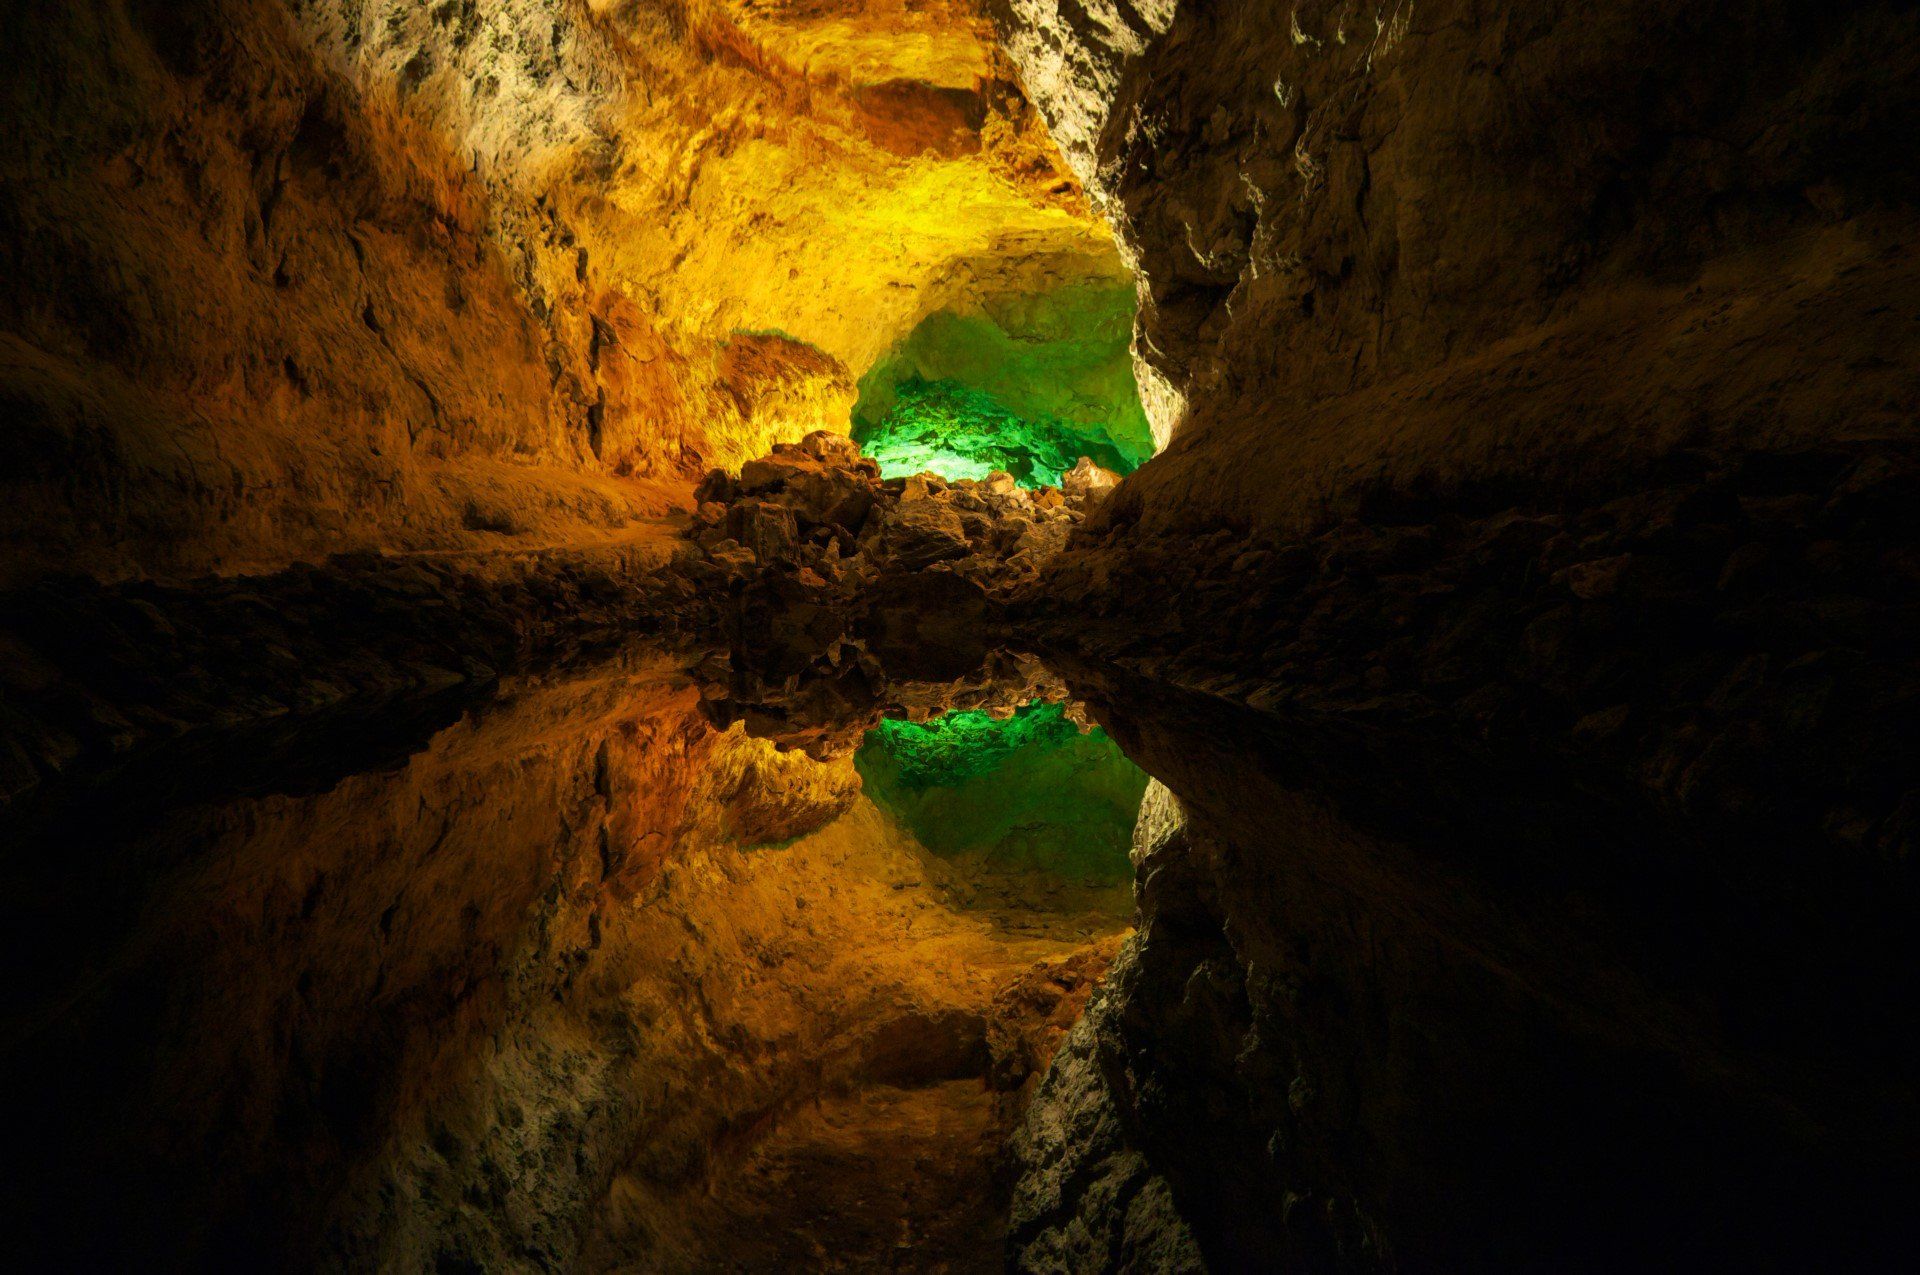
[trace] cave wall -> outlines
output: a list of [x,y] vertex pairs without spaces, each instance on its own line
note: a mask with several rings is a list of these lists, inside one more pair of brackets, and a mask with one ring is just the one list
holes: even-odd
[[1915,704],[1913,527],[1920,336],[1910,164],[1920,26],[1909,6],[1492,3],[1102,4],[1004,0],[994,14],[1026,88],[1141,275],[1136,354],[1160,376],[1178,418],[1171,445],[1127,479],[1052,565],[1032,610],[1107,694],[1098,717],[1186,810],[1187,825],[1140,856],[1141,933],[1044,1083],[1022,1142],[1014,1257],[1028,1269],[1476,1269],[1616,1269],[1669,1265],[1896,1267],[1910,1250],[1912,984]]
[[[384,757],[355,758],[378,727],[306,747],[345,758],[307,779],[298,744],[266,773],[262,795],[167,807],[131,837],[115,812],[154,804],[103,800],[97,826],[50,823],[47,837],[75,851],[55,868],[37,853],[10,859],[11,898],[36,900],[8,929],[22,954],[89,917],[93,941],[80,965],[42,962],[8,1007],[32,1048],[7,1049],[2,1063],[18,1093],[61,1093],[67,1100],[16,1113],[22,1138],[51,1149],[33,1188],[9,1201],[9,1248],[37,1264],[280,1265],[363,1243],[350,1223],[328,1241],[331,1204],[381,1163],[381,1148],[400,1131],[420,1131],[436,1104],[481,1082],[496,1041],[570,984],[605,912],[658,876],[671,836],[695,817],[697,764],[714,746],[691,701],[642,669],[556,688],[534,688]],[[544,1199],[559,1214],[611,1149],[604,1127],[566,1174],[549,1172]],[[479,1170],[460,1156],[462,1130],[441,1137],[442,1173],[458,1178]],[[561,1118],[563,1097],[533,1096],[542,1120]],[[245,771],[215,751],[203,767],[213,777]],[[413,1192],[395,1209],[433,1213]]]
[[1914,131],[1920,32],[1903,6],[1705,5],[1309,0],[1280,13],[1265,5],[1112,4],[1089,8],[1047,0],[1000,0],[995,19],[1028,91],[1141,273],[1140,353],[1188,406],[1177,444],[1124,488],[1114,516],[1153,532],[1215,523],[1303,530],[1355,509],[1364,491],[1454,492],[1494,483],[1620,484],[1664,451],[1782,446],[1817,439],[1906,436],[1916,400],[1912,184],[1899,139]]
[[261,568],[342,549],[483,547],[634,535],[709,465],[734,465],[816,427],[844,429],[857,375],[927,313],[1074,266],[1111,278],[1114,251],[969,7],[849,3],[785,15],[705,0],[506,0],[425,5],[348,0],[94,0],[33,6],[4,53],[9,132],[0,149],[0,257],[11,285],[1,308],[8,577],[67,566],[105,575]]
[[1903,139],[1913,131],[1920,18],[1901,6],[1653,6],[1301,4],[1279,21],[1259,5],[1082,9],[1038,1],[997,7],[1005,48],[1141,275],[1137,349],[1187,400],[1175,441],[1125,481],[1050,568],[1040,603],[1068,647],[1257,706],[1422,721],[1519,756],[1553,754],[1588,781],[1787,860],[1836,852],[1852,863],[1901,864],[1914,844],[1911,711],[1920,673],[1906,647],[1920,587],[1909,509],[1919,486],[1920,284],[1907,246],[1917,225]]
[[[10,452],[7,538],[22,554],[98,570],[184,566],[451,533],[545,510],[608,526],[648,506],[639,494],[553,471],[578,468],[586,449],[585,404],[552,383],[545,357],[556,344],[513,283],[486,183],[443,136],[396,101],[371,103],[303,37],[296,13],[258,4],[49,6],[10,43],[7,209],[8,309]],[[544,461],[539,497],[517,461]]]

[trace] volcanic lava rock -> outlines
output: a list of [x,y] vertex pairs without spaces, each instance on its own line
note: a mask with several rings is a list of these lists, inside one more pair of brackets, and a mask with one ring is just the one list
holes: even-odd
[[[1171,944],[1149,916],[1143,919],[1142,936],[1127,941],[1108,973],[1107,981],[1057,1047],[1011,1144],[1016,1177],[1009,1229],[1010,1267],[1025,1272],[1099,1270],[1198,1273],[1208,1269],[1191,1229],[1175,1202],[1168,1182],[1136,1145],[1130,1129],[1136,1077],[1128,1074],[1128,1050],[1120,1020],[1143,981],[1140,950],[1150,934],[1161,940],[1153,956]],[[1158,782],[1150,784],[1135,832],[1132,854],[1139,874],[1177,873],[1191,851],[1176,801]],[[1163,888],[1147,895],[1150,906],[1166,893]]]
[[1492,492],[1486,505],[1387,505],[1370,520],[1346,519],[1310,537],[1222,532],[1140,540],[1113,528],[1078,539],[1016,607],[1082,650],[1259,707],[1427,724],[1593,781],[1782,860],[1806,859],[1815,847],[1878,868],[1911,863],[1920,797],[1910,759],[1920,752],[1920,661],[1891,635],[1911,632],[1920,608],[1912,529],[1879,512],[1920,496],[1920,459],[1911,447],[1869,441],[1771,457],[1698,455],[1668,467],[1664,479],[1573,510],[1545,498],[1514,506]]
[[880,558],[891,568],[904,571],[917,571],[938,562],[949,561],[966,555],[971,549],[961,518],[951,505],[928,498],[903,500],[886,514],[877,547]]
[[[1066,546],[1072,529],[1111,486],[1113,475],[1084,459],[1071,478],[1071,491],[1022,489],[1004,472],[979,480],[947,480],[931,473],[883,480],[876,465],[842,435],[819,430],[743,466],[738,478],[716,469],[700,483],[691,533],[707,571],[743,587],[739,616],[754,634],[779,644],[835,628],[814,622],[828,613],[843,617],[837,633],[856,627],[856,614],[898,635],[919,633],[937,645],[971,650],[977,639],[958,640],[961,630],[988,620],[990,612],[1035,584],[1043,567]],[[780,613],[799,605],[806,616]]]
[[1072,469],[1062,476],[1061,489],[1068,499],[1082,504],[1103,500],[1119,483],[1121,475],[1103,467],[1083,455]]
[[748,498],[729,507],[726,523],[729,538],[738,543],[762,563],[787,563],[796,560],[798,549],[797,525],[793,511],[775,502]]

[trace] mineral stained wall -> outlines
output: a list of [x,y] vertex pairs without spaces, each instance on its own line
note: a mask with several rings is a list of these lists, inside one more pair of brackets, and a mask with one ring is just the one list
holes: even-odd
[[0,56],[7,132],[0,144],[0,267],[16,283],[0,303],[0,449],[8,578],[64,567],[104,575],[262,568],[342,550],[575,544],[639,533],[710,465],[732,466],[818,427],[845,429],[857,377],[931,312],[970,310],[980,297],[1116,275],[1117,260],[977,16],[963,5],[844,4],[785,14],[706,0],[510,0],[429,5],[351,0],[89,0],[29,5]]

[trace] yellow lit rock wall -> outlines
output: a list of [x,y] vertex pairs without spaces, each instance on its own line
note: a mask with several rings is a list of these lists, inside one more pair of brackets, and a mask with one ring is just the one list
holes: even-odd
[[968,7],[874,1],[788,11],[699,0],[371,0],[79,0],[11,31],[0,86],[12,127],[0,142],[0,257],[13,284],[0,295],[0,536],[7,579],[58,566],[112,574],[256,568],[352,548],[494,547],[642,533],[707,465],[737,463],[814,427],[844,428],[858,375],[927,312],[1057,276],[1062,260],[1110,275],[1114,252]]

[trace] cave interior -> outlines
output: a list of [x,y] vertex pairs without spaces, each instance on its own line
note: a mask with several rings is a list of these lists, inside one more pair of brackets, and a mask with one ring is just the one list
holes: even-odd
[[0,948],[0,1089],[8,1098],[0,1263],[10,1270],[1233,1272],[1907,1270],[1920,1243],[1920,178],[1920,11],[1907,1],[1190,0],[23,0],[0,55]]

